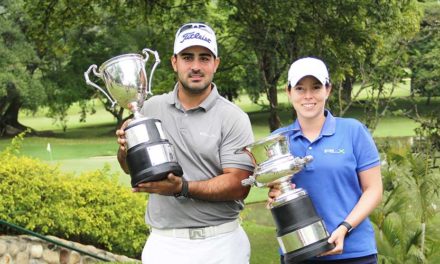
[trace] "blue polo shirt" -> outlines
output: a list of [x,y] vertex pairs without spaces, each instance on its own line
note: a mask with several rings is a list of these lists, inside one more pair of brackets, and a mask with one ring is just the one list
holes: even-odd
[[[329,111],[325,109],[326,120],[318,138],[311,142],[303,135],[298,120],[289,126],[278,129],[272,133],[274,134],[288,131],[291,152],[294,156],[303,157],[310,154],[314,159],[304,169],[293,176],[292,181],[299,188],[306,189],[318,213],[324,220],[327,230],[331,233],[344,220],[354,207],[362,194],[362,190],[357,173],[380,165],[379,154],[371,135],[365,125],[354,119],[333,117]],[[345,238],[343,254],[323,257],[318,258],[324,260],[353,258],[365,256],[377,253],[373,226],[367,218],[362,222]]]

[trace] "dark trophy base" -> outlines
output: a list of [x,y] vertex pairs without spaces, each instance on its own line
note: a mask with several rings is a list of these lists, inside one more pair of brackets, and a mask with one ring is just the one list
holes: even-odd
[[179,164],[175,162],[169,162],[162,164],[158,165],[138,171],[135,175],[130,173],[131,179],[131,187],[137,187],[139,183],[158,181],[165,179],[170,172],[177,176],[183,176],[183,171]]
[[169,146],[168,141],[162,141],[151,144],[146,143],[140,144],[128,150],[126,159],[127,163],[130,173],[131,179],[131,183],[132,187],[136,187],[139,183],[158,181],[166,179],[169,173],[172,173],[177,176],[183,176],[183,171],[180,165],[175,161],[174,157],[165,156],[165,158],[159,162],[153,162],[154,156],[157,154],[153,151],[149,151],[149,147],[160,146]]
[[[287,199],[286,202],[282,202],[277,206],[272,208],[271,210],[277,229],[277,234],[278,238],[285,238],[287,245],[298,245],[294,248],[286,248],[286,252],[284,255],[285,264],[295,264],[311,258],[332,249],[336,246],[327,242],[329,236],[321,219],[317,213],[307,192],[301,189],[291,190],[290,195],[291,199]],[[304,238],[304,241],[309,241],[313,243],[305,244],[301,238]],[[300,231],[306,228],[308,228],[310,232]],[[290,236],[290,238],[295,238],[295,240],[290,240],[285,236]]]
[[327,242],[327,238],[322,240],[292,252],[290,252],[284,255],[284,262],[287,264],[296,264],[308,259],[312,258],[320,254],[330,250],[334,248],[335,246],[334,244],[330,244]]

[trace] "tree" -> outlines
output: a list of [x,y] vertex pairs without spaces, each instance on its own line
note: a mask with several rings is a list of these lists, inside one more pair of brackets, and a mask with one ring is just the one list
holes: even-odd
[[[197,10],[203,12],[207,1],[113,1],[109,2],[77,0],[73,1],[55,0],[57,1],[42,0],[39,5],[28,3],[25,7],[26,12],[33,22],[26,29],[26,34],[38,50],[38,56],[41,61],[39,67],[42,72],[48,98],[47,103],[50,110],[50,115],[60,121],[65,130],[66,110],[75,102],[79,102],[82,107],[82,118],[84,122],[88,112],[94,112],[85,101],[96,95],[99,98],[106,98],[97,91],[91,87],[84,85],[83,72],[92,64],[100,65],[105,61],[115,56],[127,53],[136,53],[140,54],[142,49],[146,47],[159,51],[162,61],[154,75],[153,92],[157,94],[172,89],[174,78],[169,61],[169,55],[171,55],[175,29],[183,21],[187,21]],[[106,99],[102,99],[104,106],[117,120],[117,127],[123,121],[124,109],[118,106],[111,108],[109,103]],[[95,79],[98,84],[104,87],[102,81]]]
[[[280,77],[286,73],[289,65],[297,58],[307,56],[319,57],[325,61],[329,67],[335,93],[333,107],[343,115],[351,104],[352,98],[351,94],[352,86],[355,81],[363,82],[377,91],[384,88],[383,84],[391,79],[396,82],[402,77],[404,63],[394,60],[401,49],[401,45],[393,45],[399,40],[403,42],[413,33],[417,31],[418,19],[418,10],[415,6],[416,1],[412,0],[404,1],[325,1],[274,1],[228,0],[226,4],[222,7],[233,11],[230,17],[231,23],[230,32],[241,44],[236,45],[237,49],[247,49],[250,58],[255,58],[256,64],[260,73],[260,85],[270,102],[269,106],[270,116],[269,124],[271,131],[279,126],[277,91]],[[381,83],[373,81],[382,79],[388,75],[380,75],[384,70],[390,76]],[[282,87],[286,86],[283,80]]]
[[19,12],[21,8],[20,2],[12,1],[5,1],[0,7],[0,136],[13,136],[18,134],[27,128],[18,122],[18,114],[20,109],[36,110],[43,102],[45,98],[41,81],[41,72],[39,72],[36,65],[39,63],[32,45],[27,41],[20,28],[24,24]]
[[377,227],[378,247],[381,263],[437,263],[439,258],[438,249],[440,245],[438,226],[432,221],[434,216],[438,215],[438,209],[436,205],[439,195],[439,174],[438,167],[433,166],[433,160],[426,146],[431,142],[427,141],[422,143],[421,149],[416,150],[396,144],[392,146],[384,146],[384,165],[382,170],[384,190],[383,201],[370,217]]
[[421,24],[421,30],[417,36],[412,40],[411,45],[410,70],[411,68],[411,91],[413,95],[417,94],[422,96],[426,96],[427,100],[426,103],[429,104],[432,96],[440,96],[440,23],[439,19],[440,15],[440,5],[436,2],[422,4],[424,11],[424,15]]
[[229,0],[222,8],[234,11],[229,14],[230,26],[229,33],[236,43],[232,52],[238,51],[244,54],[240,59],[246,63],[244,67],[252,73],[255,68],[259,73],[254,80],[254,84],[247,90],[256,91],[252,94],[257,95],[261,92],[265,93],[269,102],[269,126],[271,131],[280,126],[280,120],[277,113],[278,108],[277,87],[279,78],[285,71],[295,55],[297,55],[299,46],[295,40],[297,24],[296,18],[299,14],[300,6],[296,1],[241,1]]
[[[110,58],[123,53],[139,53],[145,46],[159,51],[162,61],[154,76],[153,92],[157,94],[170,90],[175,80],[169,61],[176,27],[184,22],[193,21],[205,21],[212,25],[217,31],[221,57],[223,61],[215,80],[219,80],[221,93],[231,100],[244,88],[256,103],[261,92],[265,93],[269,101],[269,125],[271,130],[280,126],[277,90],[284,87],[288,67],[295,58],[306,56],[320,57],[328,64],[332,78],[334,93],[331,106],[336,114],[343,115],[355,100],[351,93],[353,83],[362,82],[362,89],[372,88],[375,101],[370,108],[366,107],[367,116],[379,117],[387,107],[383,103],[383,94],[389,95],[393,90],[384,86],[385,82],[398,83],[404,74],[406,39],[416,31],[418,23],[417,8],[413,8],[416,0],[394,1],[323,1],[264,1],[238,0],[218,1],[164,1],[127,1],[43,0],[36,5],[26,1],[16,13],[22,22],[19,27],[26,40],[36,52],[36,63],[33,67],[40,73],[51,114],[62,122],[70,105],[79,101],[83,107],[84,119],[88,112],[92,111],[84,101],[94,96],[98,92],[87,86],[81,76],[90,64],[100,64]],[[103,100],[109,110],[120,123],[123,115],[123,108],[110,109],[107,102]]]

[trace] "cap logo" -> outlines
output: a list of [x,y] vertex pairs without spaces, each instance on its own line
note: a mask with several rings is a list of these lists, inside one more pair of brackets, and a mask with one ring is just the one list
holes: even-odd
[[194,39],[198,39],[206,42],[211,43],[211,39],[208,37],[200,34],[200,33],[199,33],[190,32],[183,34],[183,40],[179,42],[182,43],[187,40]]

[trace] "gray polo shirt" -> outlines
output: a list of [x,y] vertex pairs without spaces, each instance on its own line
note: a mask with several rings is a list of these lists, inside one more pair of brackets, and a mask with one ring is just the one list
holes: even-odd
[[[145,102],[141,112],[144,116],[156,118],[162,120],[162,126],[176,153],[177,159],[183,170],[183,177],[189,181],[207,180],[222,174],[224,168],[238,168],[253,171],[253,166],[250,157],[246,154],[236,154],[235,151],[253,142],[253,137],[251,125],[249,118],[240,108],[219,95],[217,88],[214,84],[212,91],[198,108],[185,111],[177,97],[177,84],[171,93],[151,97]],[[237,219],[239,213],[243,208],[243,201],[212,202],[189,198],[189,199],[180,200],[170,196],[150,194],[146,214],[146,223],[157,228],[174,228],[197,227],[217,225]]]

